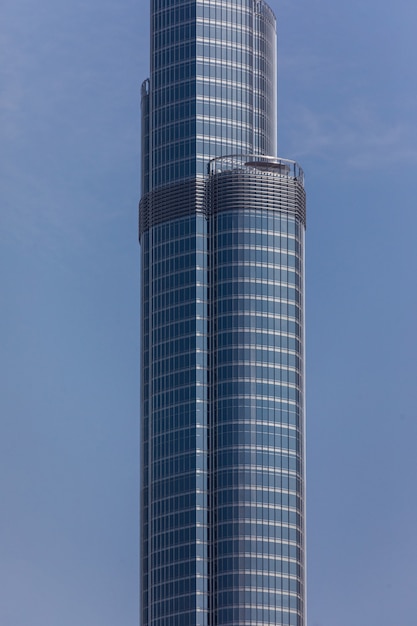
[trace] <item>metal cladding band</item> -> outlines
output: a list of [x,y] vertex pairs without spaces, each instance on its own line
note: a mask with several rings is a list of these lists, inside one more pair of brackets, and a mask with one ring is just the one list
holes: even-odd
[[212,214],[235,209],[266,210],[278,211],[294,215],[306,226],[306,196],[304,188],[304,177],[302,169],[293,161],[270,157],[238,155],[218,158],[210,161],[208,179],[198,178],[168,185],[146,194],[142,199],[139,206],[139,237],[152,226],[181,217],[197,213]]
[[209,198],[210,212],[214,213],[237,209],[266,210],[277,211],[295,215],[306,226],[306,196],[304,188],[304,177],[302,169],[293,161],[269,157],[243,156],[230,156],[212,160],[209,165]]
[[206,183],[205,178],[195,179],[182,181],[164,186],[148,193],[141,199],[139,206],[139,241],[144,232],[153,226],[172,220],[197,213],[205,213],[205,193]]

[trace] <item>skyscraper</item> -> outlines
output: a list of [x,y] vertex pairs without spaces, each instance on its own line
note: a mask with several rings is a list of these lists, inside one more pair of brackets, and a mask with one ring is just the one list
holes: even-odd
[[305,626],[304,435],[304,254],[305,198],[302,170],[296,163],[276,157],[276,24],[273,12],[263,0],[151,0],[151,74],[142,87],[142,194],[139,225],[142,263],[141,548],[141,626]]

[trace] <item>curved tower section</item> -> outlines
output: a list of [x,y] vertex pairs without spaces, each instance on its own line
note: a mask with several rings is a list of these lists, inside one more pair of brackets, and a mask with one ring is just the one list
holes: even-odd
[[302,625],[304,612],[305,541],[304,522],[304,253],[305,197],[302,171],[296,163],[280,159],[238,156],[218,159],[211,163],[209,184],[210,220],[210,310],[211,410],[210,414],[211,460],[211,546],[213,581],[213,624],[238,626],[251,625]]
[[151,0],[151,73],[142,86],[142,192],[139,221],[142,266],[141,297],[142,351],[141,380],[141,626],[304,626],[304,418],[303,267],[305,199],[302,171],[295,163],[276,158],[276,23],[272,11],[263,0]]
[[276,22],[272,11],[263,0],[218,1],[196,0],[151,0],[151,76],[142,84],[142,193],[143,201],[141,229],[182,212],[189,211],[183,206],[174,207],[171,202],[162,213],[152,207],[160,204],[160,191],[171,194],[181,182],[184,194],[184,182],[190,183],[189,195],[191,199],[190,214],[197,210],[204,211],[199,191],[206,176],[209,159],[230,154],[276,154]]

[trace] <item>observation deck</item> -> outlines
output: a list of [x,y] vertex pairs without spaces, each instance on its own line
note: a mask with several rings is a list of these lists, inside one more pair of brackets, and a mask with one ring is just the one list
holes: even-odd
[[304,188],[304,173],[301,167],[295,161],[276,157],[257,155],[228,155],[215,158],[211,160],[208,165],[208,174],[213,175],[225,172],[259,172],[292,179],[297,180]]

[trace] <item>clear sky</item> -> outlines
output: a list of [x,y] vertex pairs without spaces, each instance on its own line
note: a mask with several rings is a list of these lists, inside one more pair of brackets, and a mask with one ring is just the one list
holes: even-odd
[[[140,83],[148,74],[148,0],[3,0],[0,16],[0,330],[0,625],[16,626],[138,626],[139,247],[137,241],[137,204],[139,196]],[[308,195],[307,261],[309,626],[417,626],[417,356],[417,211],[417,43],[415,33],[417,6],[410,0],[348,0],[272,0],[279,24],[279,155],[299,160],[305,170]]]

